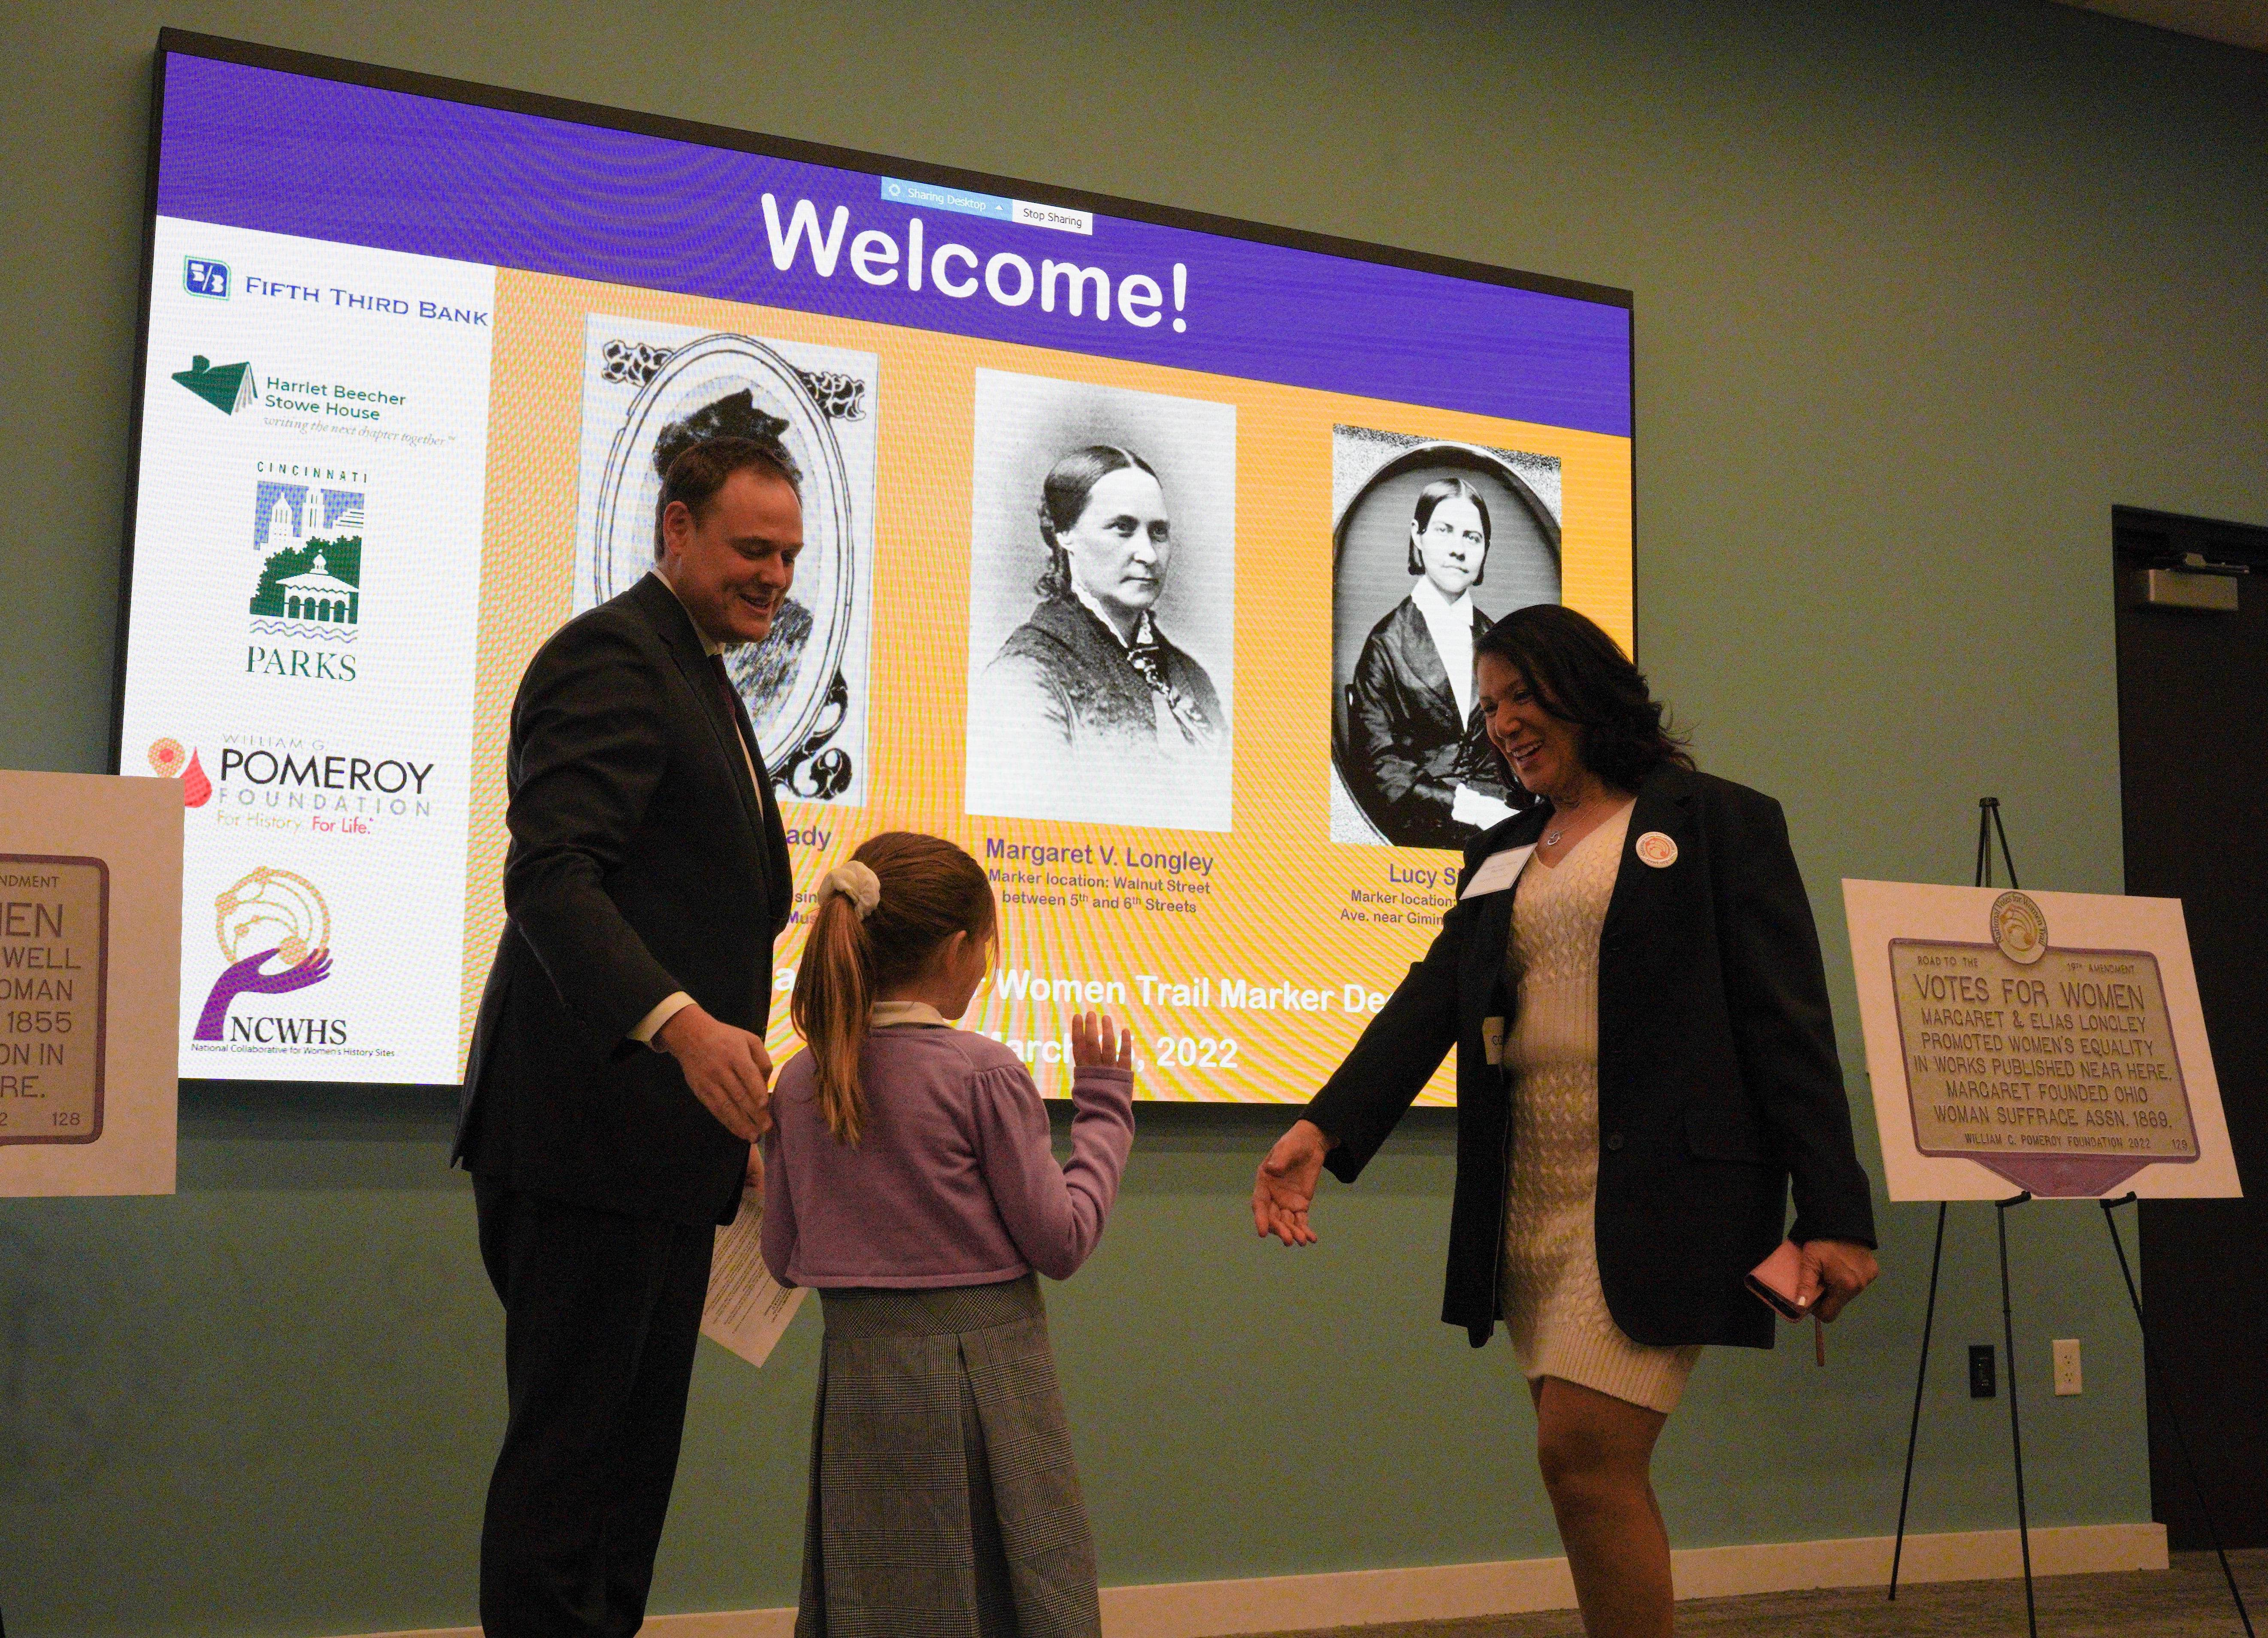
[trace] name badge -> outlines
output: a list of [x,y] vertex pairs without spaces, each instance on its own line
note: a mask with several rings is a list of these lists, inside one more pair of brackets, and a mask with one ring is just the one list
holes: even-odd
[[1480,865],[1460,896],[1461,901],[1506,889],[1516,882],[1526,862],[1535,850],[1535,845],[1531,844],[1494,853]]

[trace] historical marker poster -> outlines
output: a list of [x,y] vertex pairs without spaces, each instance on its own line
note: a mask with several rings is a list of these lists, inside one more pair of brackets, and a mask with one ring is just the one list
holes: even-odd
[[1849,881],[1844,882],[1875,1107],[1892,1199],[1994,1199],[2023,1188],[2040,1197],[2095,1197],[2132,1189],[2148,1198],[2239,1194],[2178,901]]
[[174,1187],[182,787],[169,779],[0,771],[0,1195],[167,1193]]

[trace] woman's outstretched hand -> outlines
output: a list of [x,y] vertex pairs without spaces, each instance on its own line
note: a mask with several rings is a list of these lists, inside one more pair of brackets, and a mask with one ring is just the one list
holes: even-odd
[[1073,1015],[1070,1025],[1074,1066],[1131,1068],[1133,1038],[1130,1029],[1123,1029],[1108,1015],[1092,1012]]
[[1273,1235],[1287,1248],[1314,1243],[1318,1237],[1308,1224],[1308,1214],[1325,1155],[1332,1141],[1312,1122],[1301,1118],[1278,1140],[1256,1169],[1253,1197],[1253,1213],[1256,1233],[1261,1238]]

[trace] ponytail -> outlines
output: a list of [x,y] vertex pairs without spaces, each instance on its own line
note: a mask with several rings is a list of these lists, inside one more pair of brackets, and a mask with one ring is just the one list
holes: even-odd
[[871,837],[823,878],[791,1000],[791,1019],[814,1057],[820,1111],[832,1134],[844,1145],[858,1145],[866,1111],[858,1065],[869,1033],[871,1009],[880,992],[919,978],[946,941],[957,932],[980,941],[990,938],[995,927],[995,905],[984,871],[967,852],[939,837],[895,830]]
[[819,1106],[828,1128],[841,1142],[857,1145],[865,1111],[858,1071],[860,1056],[866,1040],[874,988],[872,956],[859,904],[847,893],[822,889],[791,999],[791,1018],[814,1058]]

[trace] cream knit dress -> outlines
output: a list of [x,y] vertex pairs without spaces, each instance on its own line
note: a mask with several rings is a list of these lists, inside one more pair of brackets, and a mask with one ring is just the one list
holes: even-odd
[[1613,1323],[1603,1295],[1596,1256],[1598,968],[1601,931],[1618,873],[1631,812],[1627,805],[1550,867],[1531,855],[1518,882],[1506,969],[1518,1001],[1505,1058],[1512,1085],[1513,1134],[1501,1302],[1519,1367],[1527,1378],[1557,1377],[1664,1413],[1675,1408],[1701,1347],[1654,1347],[1634,1343]]

